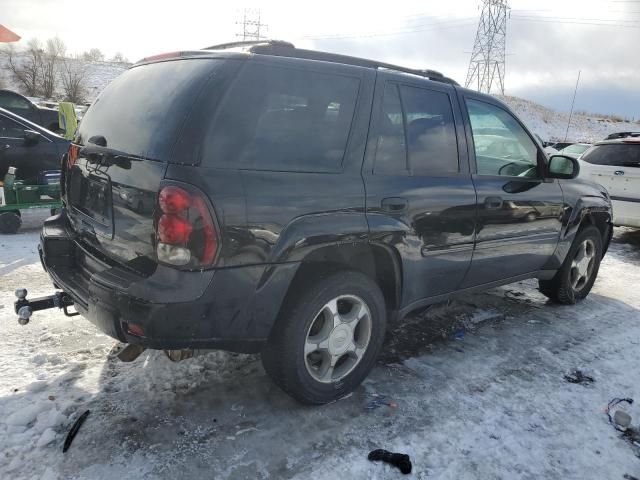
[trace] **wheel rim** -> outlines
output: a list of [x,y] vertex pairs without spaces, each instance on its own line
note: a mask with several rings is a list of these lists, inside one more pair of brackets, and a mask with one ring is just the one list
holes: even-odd
[[343,295],[333,299],[325,304],[316,315],[306,334],[304,349],[304,358],[307,371],[316,381],[323,383],[332,383],[342,379],[354,370],[361,361],[368,347],[371,338],[372,322],[370,309],[362,299],[353,295]]
[[594,242],[590,239],[586,239],[581,243],[571,264],[570,277],[570,281],[572,288],[576,291],[582,290],[589,281],[593,272],[596,260],[596,251]]

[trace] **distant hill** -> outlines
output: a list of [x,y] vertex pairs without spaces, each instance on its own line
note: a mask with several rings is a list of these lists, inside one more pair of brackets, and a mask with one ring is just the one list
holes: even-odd
[[[556,111],[531,101],[516,97],[495,95],[501,100],[507,104],[523,121],[533,133],[537,133],[545,141],[560,141],[564,140],[569,118],[569,113]],[[613,116],[602,116],[581,114],[574,112],[567,136],[568,141],[591,143],[603,139],[611,133],[623,131],[640,131],[640,122],[628,122],[617,119]]]

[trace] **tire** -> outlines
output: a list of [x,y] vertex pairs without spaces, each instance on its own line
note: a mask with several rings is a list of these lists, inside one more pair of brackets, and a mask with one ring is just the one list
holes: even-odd
[[0,214],[0,233],[7,234],[15,234],[19,229],[21,225],[21,219],[20,215],[14,212],[4,212]]
[[274,382],[285,392],[300,402],[310,404],[323,404],[336,400],[353,391],[364,379],[372,368],[383,343],[386,325],[386,309],[383,295],[377,284],[365,275],[355,272],[341,272],[318,278],[299,287],[302,293],[285,304],[262,353],[262,361],[265,369]]
[[[602,256],[602,241],[601,234],[598,228],[594,226],[587,226],[578,232],[561,268],[551,280],[539,280],[539,287],[541,292],[553,301],[564,304],[574,304],[588,295],[597,277]],[[584,260],[585,256],[592,259]],[[581,277],[586,273],[586,278]]]

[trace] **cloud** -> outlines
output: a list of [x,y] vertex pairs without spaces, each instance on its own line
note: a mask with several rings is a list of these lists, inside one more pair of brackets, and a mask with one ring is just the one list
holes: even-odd
[[[566,110],[578,71],[582,70],[581,85],[576,102],[577,108],[640,117],[640,105],[636,92],[640,83],[640,64],[637,60],[637,47],[640,43],[640,12],[640,4],[628,2],[608,2],[605,9],[599,0],[520,0],[510,2],[514,8],[508,24],[506,93],[543,101],[549,107]],[[464,84],[479,15],[478,0],[457,0],[453,2],[426,2],[419,0],[405,0],[401,2],[349,2],[334,0],[304,4],[291,0],[249,1],[247,6],[260,8],[271,36],[293,41],[296,45],[380,60],[416,68],[433,68]],[[239,5],[197,0],[181,0],[179,8],[172,4],[148,0],[112,0],[108,2],[83,0],[2,0],[3,23],[24,38],[61,36],[72,53],[98,47],[110,56],[119,50],[133,60],[165,51],[202,47],[235,39],[238,31]],[[575,24],[579,18],[600,20],[581,23],[618,23],[617,27]],[[355,38],[312,38],[327,35],[355,36]]]

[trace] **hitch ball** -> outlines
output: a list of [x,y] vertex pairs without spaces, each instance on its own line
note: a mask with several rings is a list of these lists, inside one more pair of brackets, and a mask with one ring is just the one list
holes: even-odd
[[18,321],[20,325],[24,325],[28,324],[31,316],[33,312],[31,307],[27,306],[24,306],[19,309],[18,314]]
[[15,292],[16,297],[20,300],[22,300],[26,299],[28,293],[26,288],[17,288]]

